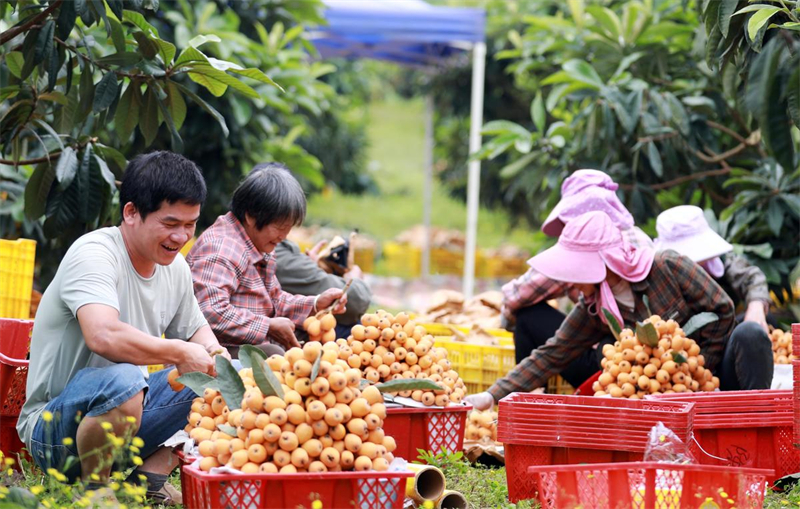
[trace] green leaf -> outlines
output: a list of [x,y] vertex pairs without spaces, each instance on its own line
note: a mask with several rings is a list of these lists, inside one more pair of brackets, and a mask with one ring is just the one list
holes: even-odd
[[390,392],[399,392],[409,390],[443,390],[445,389],[431,380],[423,379],[411,379],[397,379],[388,381],[375,385],[381,393]]
[[683,330],[686,337],[690,337],[695,332],[708,324],[713,323],[719,320],[719,316],[711,312],[703,312],[695,315],[688,320],[682,327]]
[[[253,376],[256,384],[265,396],[274,395],[284,399],[284,392],[281,384],[268,364],[264,362],[260,354],[264,352],[257,353],[249,349],[244,355],[250,355],[250,360],[253,372]],[[240,349],[240,357],[242,354],[242,349]],[[244,345],[243,347],[252,345]]]
[[195,48],[200,46],[208,42],[213,42],[218,43],[222,40],[216,35],[211,34],[205,35],[201,34],[196,36],[188,41],[188,45]]
[[648,322],[647,323],[637,322],[636,325],[636,336],[640,343],[654,348],[658,346],[659,336],[657,331],[652,323]]
[[29,490],[19,487],[11,487],[3,498],[3,502],[8,508],[19,509],[37,509],[41,507],[36,496],[32,494]]
[[177,69],[181,66],[200,62],[201,63],[208,63],[208,58],[201,52],[193,47],[190,46],[183,50],[173,65],[173,67]]
[[747,26],[748,34],[751,39],[755,39],[757,33],[769,20],[774,14],[781,10],[779,7],[766,7],[759,10],[752,15],[749,20]]
[[165,66],[169,66],[171,63],[176,53],[176,46],[170,42],[160,39],[156,39],[155,42],[159,49],[159,53],[161,56]]
[[245,391],[243,382],[236,370],[228,359],[221,355],[216,355],[215,359],[217,375],[218,389],[229,409],[233,409],[240,408],[241,406]]
[[44,25],[38,35],[34,52],[34,60],[36,64],[45,61],[45,59],[49,58],[53,50],[54,41],[55,23],[54,19],[49,19]]
[[534,152],[525,155],[504,167],[500,170],[499,175],[502,179],[507,179],[514,178],[536,158],[541,154]]
[[671,351],[672,358],[675,363],[679,365],[687,362],[687,358],[681,353],[673,351],[672,353]]
[[184,385],[193,391],[198,396],[203,397],[205,389],[210,388],[215,390],[219,390],[218,385],[218,380],[205,373],[199,372],[189,372],[177,377],[176,381]]
[[21,79],[21,75],[22,69],[24,65],[24,58],[22,53],[18,51],[12,51],[5,55],[6,64],[10,73],[16,78]]
[[237,431],[235,427],[224,424],[218,424],[217,427],[218,430],[230,436],[235,437],[237,436]]
[[[119,52],[103,57],[99,58],[95,61],[99,64],[115,66],[126,67],[134,66],[135,65],[142,60],[142,55],[137,52]],[[113,72],[109,72],[109,74],[113,74]]]
[[122,53],[126,52],[126,38],[124,30],[120,22],[114,19],[109,19],[111,30],[111,38],[117,53]]
[[645,294],[642,295],[642,300],[646,310],[649,316],[652,316],[653,314],[650,307],[649,297]]
[[93,105],[93,112],[99,112],[109,107],[116,97],[119,89],[119,86],[115,72],[107,72],[96,86]]
[[251,68],[246,69],[230,69],[229,71],[233,73],[247,77],[258,81],[264,83],[272,85],[278,88],[282,92],[286,92],[279,84],[275,82],[268,76],[259,69]]
[[541,91],[537,91],[537,93],[531,104],[531,118],[539,133],[544,132],[546,119],[546,114],[542,97]]
[[612,40],[618,41],[622,34],[621,24],[619,19],[613,11],[605,7],[593,5],[586,8],[586,10],[599,24],[603,29],[607,37]]
[[192,70],[188,73],[190,78],[197,83],[205,87],[214,95],[218,97],[224,94],[228,86],[248,97],[255,98],[259,98],[259,94],[250,86],[222,71],[216,69],[209,65],[199,64],[193,66]]
[[322,358],[322,352],[320,352],[320,353],[312,366],[312,369],[310,377],[311,382],[315,381],[318,375]]
[[122,143],[126,143],[129,139],[139,121],[139,115],[142,105],[140,86],[138,82],[132,81],[122,95],[116,111],[114,121],[116,130]]
[[79,90],[80,96],[80,101],[79,116],[80,122],[87,117],[92,108],[94,97],[94,84],[92,71],[90,63],[85,63],[81,73]]
[[155,139],[158,133],[159,122],[158,113],[158,99],[153,88],[148,87],[144,97],[144,104],[139,113],[139,129],[145,139],[145,147],[150,146]]
[[655,143],[656,142],[649,142],[648,145],[648,153],[647,153],[651,168],[655,174],[659,178],[663,177],[663,166],[661,156]]
[[496,120],[488,122],[484,125],[481,131],[482,134],[512,134],[522,138],[530,138],[531,134],[529,131],[517,123],[505,120]]
[[66,41],[69,37],[74,27],[77,14],[75,7],[75,2],[63,2],[60,7],[59,13],[56,26],[56,35],[62,40]]
[[137,27],[146,34],[151,34],[157,37],[158,33],[157,29],[152,25],[148,23],[143,15],[135,11],[125,10],[121,21],[129,23]]
[[800,57],[795,59],[794,65],[794,70],[790,75],[786,83],[786,88],[787,102],[789,114],[795,126],[800,128]]
[[[184,148],[183,141],[179,134],[167,105],[163,100],[157,98],[157,104],[163,118],[170,132],[171,138],[171,144],[173,152],[182,153]],[[155,82],[154,86],[164,95],[164,99],[167,99],[166,94],[163,94],[163,90],[159,84]]]
[[215,109],[196,94],[182,85],[175,83],[181,90],[204,110],[215,118],[223,131],[226,138],[229,134],[229,130],[223,116]]
[[168,81],[166,91],[168,98],[168,107],[176,128],[179,130],[183,124],[186,117],[187,110],[185,101],[176,84],[171,81]]
[[609,310],[605,308],[601,308],[601,310],[606,319],[609,328],[616,339],[619,340],[620,334],[622,330],[621,324],[619,323],[617,319]]
[[59,183],[58,187],[58,191],[64,191],[70,186],[76,174],[79,163],[75,149],[68,146],[63,150],[55,168],[55,177]]
[[244,369],[245,368],[252,368],[259,361],[263,361],[267,359],[266,353],[262,350],[252,345],[247,344],[240,347],[240,352],[246,353],[244,355],[240,355],[240,361]]
[[562,67],[565,72],[574,79],[591,87],[599,90],[604,84],[600,77],[593,67],[588,63],[582,60],[577,59],[573,59],[564,63]]
[[779,237],[784,220],[784,216],[782,208],[779,201],[776,199],[771,199],[767,208],[767,222],[768,226],[772,231],[776,237]]
[[723,38],[727,37],[732,16],[740,0],[721,0],[721,4],[718,11],[718,22],[719,28],[722,34]]
[[[102,175],[94,157],[92,145],[88,145],[83,149],[83,153],[74,183],[78,184],[79,199],[78,215],[78,219],[82,222],[89,224],[93,223],[99,216],[102,208],[103,188]],[[68,187],[66,192],[70,192]]]
[[159,46],[143,32],[137,32],[133,32],[133,36],[137,43],[141,53],[146,59],[150,60],[154,59],[159,50]]
[[28,218],[35,220],[45,214],[47,203],[47,198],[56,175],[54,167],[50,164],[46,162],[38,165],[31,176],[25,188],[25,213]]
[[96,153],[94,156],[96,164],[97,164],[100,170],[101,175],[103,179],[109,186],[109,190],[113,191],[116,187],[115,181],[115,177],[114,173],[110,170],[105,160],[98,155]]

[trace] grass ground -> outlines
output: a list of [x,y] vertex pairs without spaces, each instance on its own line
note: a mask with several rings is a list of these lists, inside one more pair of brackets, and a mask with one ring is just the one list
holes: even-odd
[[[332,190],[313,196],[308,203],[307,224],[322,224],[345,229],[356,228],[379,241],[390,240],[403,231],[423,221],[424,145],[424,127],[423,102],[419,99],[410,101],[395,98],[368,105],[369,170],[379,187],[381,193],[358,196],[348,195]],[[512,229],[506,213],[481,209],[479,213],[478,245],[482,247],[496,247],[505,241],[533,250],[537,244],[530,231],[520,228]],[[432,226],[464,231],[466,223],[466,207],[463,203],[449,196],[441,184],[434,181],[432,209]]]

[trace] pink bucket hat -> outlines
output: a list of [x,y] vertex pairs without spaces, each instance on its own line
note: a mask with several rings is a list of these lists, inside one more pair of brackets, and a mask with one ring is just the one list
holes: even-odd
[[[570,283],[601,284],[600,305],[613,313],[622,325],[622,319],[612,293],[606,279],[608,269],[630,282],[638,282],[643,280],[649,275],[656,251],[648,246],[636,247],[626,241],[617,227],[606,213],[601,211],[591,211],[571,220],[565,225],[556,245],[533,257],[529,262],[532,268],[551,279]],[[601,313],[601,319],[606,320]]]
[[664,250],[671,249],[688,257],[705,268],[708,273],[717,278],[721,277],[724,273],[724,266],[719,257],[733,250],[733,246],[711,229],[701,208],[691,205],[675,206],[663,212],[657,218],[656,226],[658,237],[655,241],[656,250]]
[[633,227],[634,221],[632,216],[619,199],[616,194],[618,186],[607,174],[601,171],[588,169],[583,169],[575,172],[562,183],[561,192],[561,198],[549,215],[542,227],[542,231],[549,236],[556,236],[560,235],[565,223],[589,211],[603,211],[621,231]]

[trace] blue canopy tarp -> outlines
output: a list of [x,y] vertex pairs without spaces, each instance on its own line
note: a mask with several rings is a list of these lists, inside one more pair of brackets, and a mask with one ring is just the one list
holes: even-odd
[[460,50],[471,49],[474,43],[483,42],[485,29],[485,11],[481,9],[432,6],[421,0],[324,0],[325,8],[324,17],[329,25],[317,27],[311,36],[322,57],[372,58],[392,61],[408,65],[436,65]]

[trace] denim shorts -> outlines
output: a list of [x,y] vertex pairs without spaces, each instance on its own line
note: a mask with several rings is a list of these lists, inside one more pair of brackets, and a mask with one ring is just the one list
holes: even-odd
[[[179,392],[173,391],[167,382],[168,369],[153,373],[146,379],[140,368],[131,364],[118,364],[102,368],[84,368],[69,382],[60,395],[46,405],[45,410],[52,413],[53,419],[47,422],[40,416],[35,425],[29,450],[37,465],[44,470],[54,468],[64,473],[72,483],[81,474],[76,441],[76,436],[80,420],[84,417],[93,417],[107,413],[144,390],[145,398],[142,421],[137,434],[145,443],[140,449],[140,457],[146,458],[156,451],[163,442],[185,426],[195,393],[190,389],[186,388]],[[64,445],[63,440],[68,437],[72,439],[71,446]],[[75,458],[67,465],[68,457]]]

